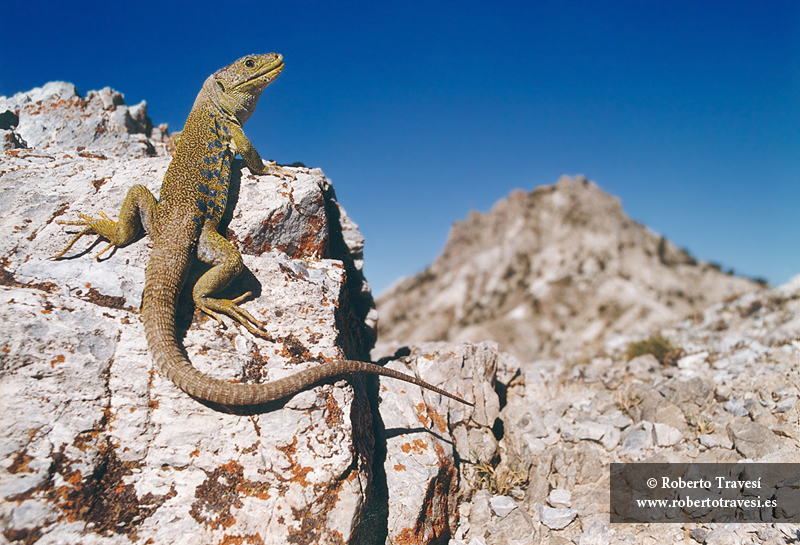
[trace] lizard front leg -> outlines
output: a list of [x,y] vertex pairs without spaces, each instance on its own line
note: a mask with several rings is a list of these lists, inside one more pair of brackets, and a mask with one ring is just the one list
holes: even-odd
[[82,230],[74,236],[64,249],[52,257],[57,260],[67,253],[71,248],[83,235],[96,234],[106,239],[110,243],[94,257],[98,257],[111,248],[117,246],[123,246],[133,241],[138,235],[143,227],[147,233],[152,231],[158,204],[155,198],[149,190],[142,185],[135,185],[128,192],[120,210],[118,221],[111,220],[104,213],[100,211],[101,219],[93,218],[82,214],[78,214],[81,219],[76,221],[65,221],[57,220],[57,224],[84,226]]
[[281,178],[285,178],[296,179],[295,175],[272,162],[264,162],[255,148],[239,126],[233,124],[232,137],[234,151],[240,154],[251,171],[257,174],[268,174],[277,176]]
[[201,261],[213,265],[211,269],[202,275],[193,288],[193,299],[197,308],[213,317],[222,325],[220,313],[227,315],[242,325],[253,334],[263,336],[262,324],[248,312],[237,304],[250,296],[252,292],[248,292],[233,300],[213,298],[209,296],[225,288],[240,274],[244,267],[241,255],[235,247],[212,227],[207,226],[202,229],[198,242],[197,255]]

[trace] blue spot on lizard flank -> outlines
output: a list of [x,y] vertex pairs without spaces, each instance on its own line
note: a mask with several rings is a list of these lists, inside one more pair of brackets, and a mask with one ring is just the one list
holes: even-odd
[[227,126],[223,126],[222,128],[223,132],[227,135],[229,135],[229,131]]
[[202,200],[198,199],[196,204],[197,204],[198,209],[203,213],[207,212],[208,208],[206,202]]
[[214,145],[218,148],[222,148],[222,144],[220,140],[218,138],[216,141],[215,139]]

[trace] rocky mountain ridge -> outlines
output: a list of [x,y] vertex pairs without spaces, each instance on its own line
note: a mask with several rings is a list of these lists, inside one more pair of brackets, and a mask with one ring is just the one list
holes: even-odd
[[564,176],[553,186],[541,186],[528,193],[518,190],[499,202],[486,214],[475,212],[454,225],[442,254],[424,272],[399,282],[378,299],[380,342],[392,342],[492,340],[524,361],[559,356],[582,358],[620,333],[642,334],[728,298],[764,287],[755,282],[722,273],[718,267],[698,261],[669,241],[630,219],[622,210],[621,202],[582,177],[571,178]]

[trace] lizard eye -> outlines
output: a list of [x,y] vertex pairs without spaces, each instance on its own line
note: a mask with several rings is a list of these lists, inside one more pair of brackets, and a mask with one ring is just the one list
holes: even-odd
[[219,87],[221,91],[225,91],[225,87],[223,83],[221,81],[217,80],[216,82]]
[[252,68],[255,64],[253,60],[251,59],[249,59],[245,61],[245,66]]

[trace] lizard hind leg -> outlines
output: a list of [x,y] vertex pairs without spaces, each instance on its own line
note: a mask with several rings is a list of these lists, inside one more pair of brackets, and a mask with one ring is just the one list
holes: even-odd
[[94,257],[98,257],[113,247],[126,245],[133,241],[141,231],[142,227],[150,233],[157,206],[157,201],[150,191],[142,185],[136,185],[130,189],[121,207],[118,221],[111,220],[105,213],[99,212],[100,218],[95,218],[78,213],[79,220],[69,221],[57,220],[56,223],[63,225],[70,225],[83,226],[82,230],[78,232],[62,250],[53,256],[53,259],[58,259],[64,256],[81,237],[88,234],[96,234],[108,240],[108,245]]
[[239,306],[240,302],[250,297],[253,292],[248,292],[234,299],[222,299],[210,297],[211,295],[224,289],[240,274],[244,267],[241,256],[236,248],[213,228],[207,227],[202,230],[198,243],[197,254],[200,260],[213,266],[201,276],[195,285],[192,294],[194,302],[198,309],[213,317],[223,326],[220,314],[225,314],[243,326],[251,333],[258,336],[264,336],[263,324],[247,311]]

